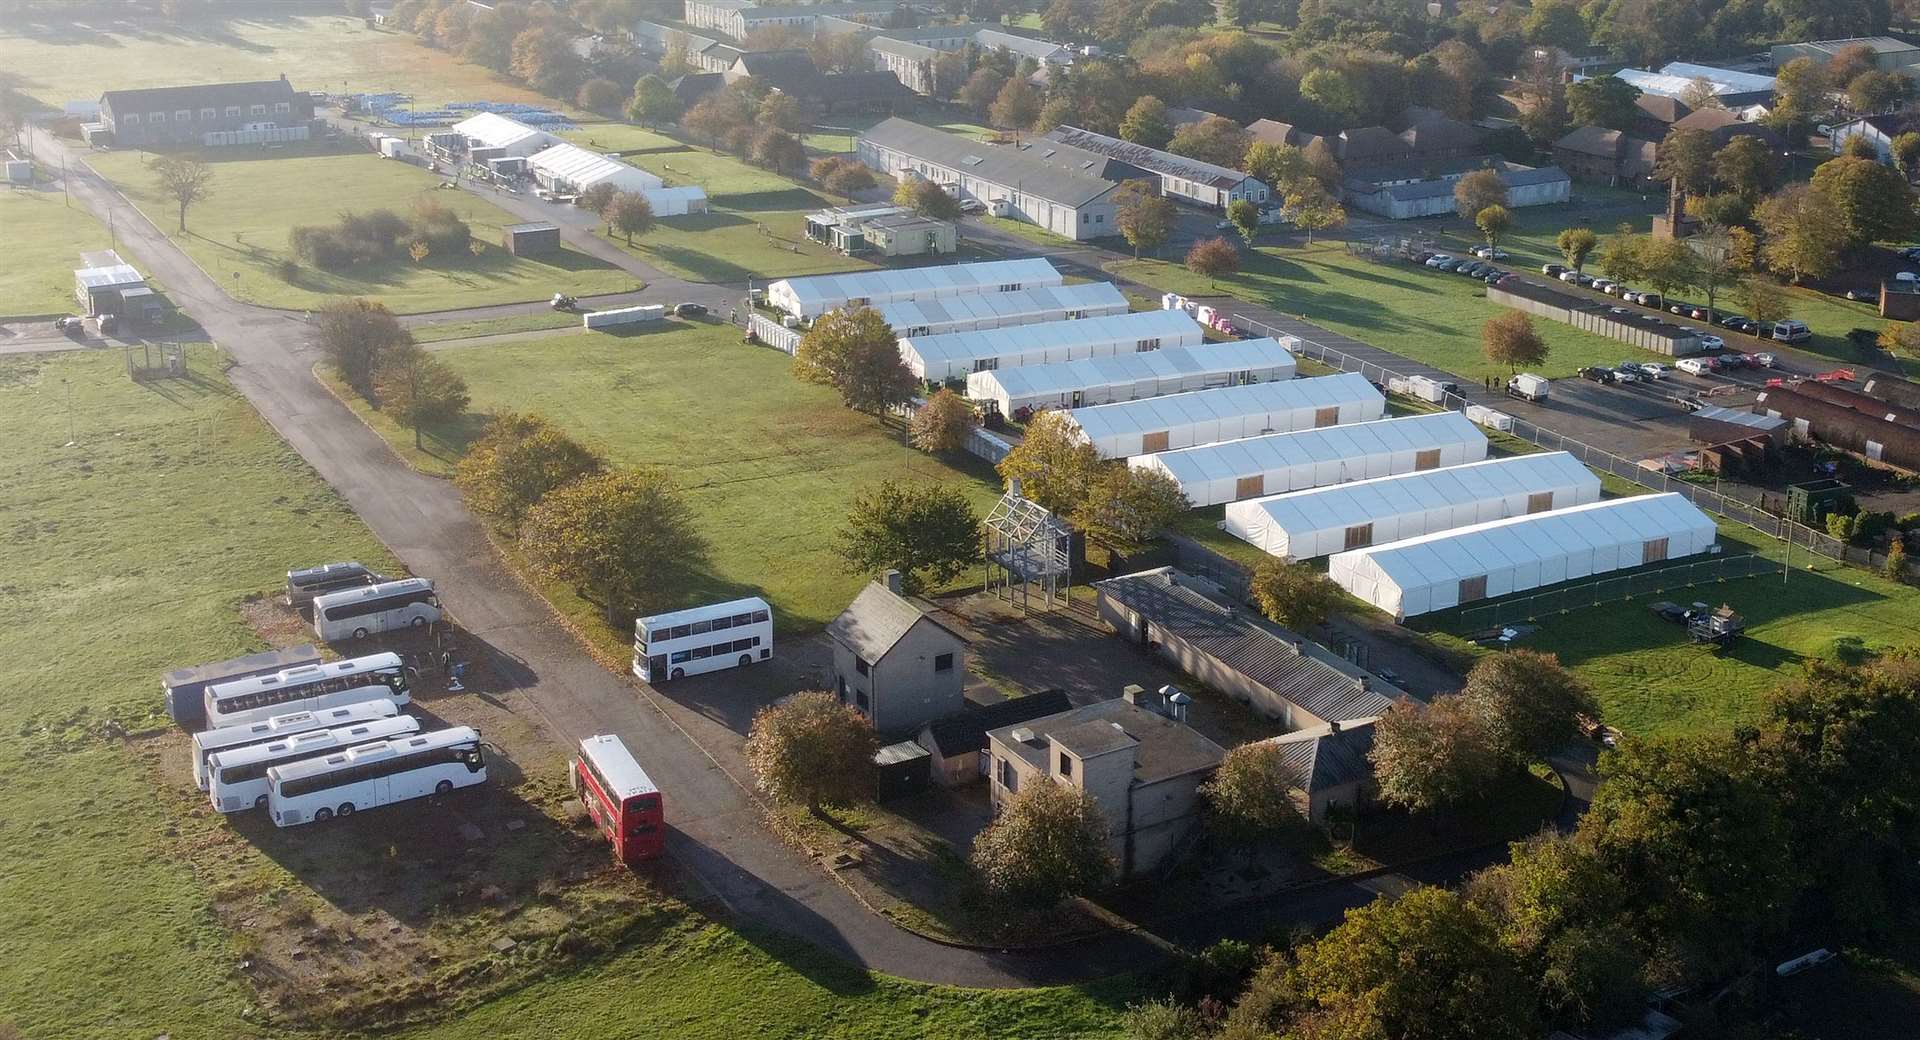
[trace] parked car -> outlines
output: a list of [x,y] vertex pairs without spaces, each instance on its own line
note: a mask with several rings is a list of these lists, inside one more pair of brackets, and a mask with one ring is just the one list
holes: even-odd
[[1740,323],[1747,320],[1741,315],[1730,313],[1726,313],[1721,316],[1718,322],[1721,326],[1728,328],[1737,328]]
[[1637,375],[1641,374],[1642,365],[1638,362],[1630,360],[1626,360],[1621,362],[1615,366],[1616,371],[1620,371],[1631,372]]
[[1803,342],[1811,338],[1810,328],[1802,321],[1789,319],[1773,323],[1771,327],[1772,338],[1782,342],[1791,343]]
[[684,302],[677,305],[673,308],[674,316],[684,318],[697,318],[704,317],[709,313],[709,309],[704,305],[691,302]]
[[1595,283],[1595,279],[1583,273],[1576,272],[1575,284],[1584,287],[1590,287]]
[[1428,252],[1421,251],[1413,253],[1410,258],[1411,262],[1423,265],[1436,254]]
[[1920,247],[1906,247],[1897,251],[1897,255],[1904,259],[1911,261],[1920,262]]
[[1618,317],[1630,316],[1634,313],[1628,308],[1619,306],[1608,307],[1609,313]]
[[1725,349],[1725,341],[1719,336],[1708,334],[1699,337],[1702,350],[1708,352],[1717,353]]
[[1616,380],[1616,376],[1613,370],[1598,366],[1587,366],[1579,369],[1577,373],[1580,378],[1603,384],[1613,384]]
[[1476,261],[1463,262],[1457,269],[1455,273],[1471,277],[1475,277],[1488,268],[1486,264]]
[[1713,359],[1694,357],[1681,359],[1675,363],[1675,369],[1699,377],[1707,377],[1714,369]]
[[1640,381],[1641,377],[1637,369],[1630,369],[1622,365],[1614,370],[1614,375],[1617,382],[1622,383],[1634,383]]
[[1717,367],[1724,370],[1735,370],[1747,367],[1746,355],[1736,351],[1730,351],[1716,358]]
[[1450,255],[1442,253],[1437,253],[1430,256],[1423,263],[1427,266],[1433,268],[1437,268],[1442,264],[1453,259]]
[[1497,248],[1488,246],[1479,246],[1471,250],[1472,255],[1483,259],[1492,260],[1508,259],[1511,254]]
[[[1761,326],[1756,322],[1750,319],[1743,318],[1733,326],[1738,331],[1751,335],[1757,335],[1761,334]],[[1767,330],[1770,334],[1771,329]]]
[[1568,270],[1562,265],[1552,263],[1548,263],[1541,266],[1541,273],[1550,277],[1560,277]]
[[575,311],[579,305],[577,299],[569,294],[555,293],[550,302],[551,309],[558,311]]
[[1701,306],[1694,306],[1685,315],[1696,320],[1709,320],[1711,316],[1711,312],[1708,308]]
[[1436,269],[1442,272],[1452,272],[1461,266],[1464,261],[1453,258],[1447,258],[1434,265]]
[[1581,284],[1582,276],[1580,272],[1568,270],[1562,272],[1556,276],[1560,281],[1571,284]]
[[1661,380],[1666,378],[1671,370],[1663,363],[1640,363],[1639,368],[1644,377],[1650,380]]
[[1866,289],[1851,288],[1845,291],[1845,298],[1850,301],[1866,301],[1876,299],[1877,295],[1874,290]]
[[1777,367],[1777,357],[1773,353],[1767,352],[1762,352],[1751,355],[1752,362],[1759,367],[1771,369]]
[[1491,268],[1482,275],[1482,280],[1490,285],[1495,284],[1506,278],[1511,273],[1495,268]]
[[1659,292],[1638,292],[1633,302],[1637,303],[1642,306],[1657,310],[1664,310],[1664,299]]
[[1673,302],[1667,308],[1668,312],[1676,315],[1689,316],[1692,309],[1692,305],[1684,302]]

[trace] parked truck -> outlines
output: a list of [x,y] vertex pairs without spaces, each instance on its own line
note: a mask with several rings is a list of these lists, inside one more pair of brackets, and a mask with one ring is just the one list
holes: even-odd
[[1550,393],[1550,381],[1545,377],[1528,373],[1521,373],[1511,378],[1506,386],[1506,392],[1509,396],[1526,401],[1539,402],[1547,400]]

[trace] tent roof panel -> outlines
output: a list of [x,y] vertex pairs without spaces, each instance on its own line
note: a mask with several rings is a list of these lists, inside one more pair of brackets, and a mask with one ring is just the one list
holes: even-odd
[[1211,389],[1070,410],[1066,415],[1092,440],[1252,413],[1333,406],[1343,403],[1380,400],[1379,390],[1358,373],[1342,373],[1333,375]]
[[1124,295],[1110,282],[1052,286],[1040,286],[1009,293],[986,293],[922,300],[909,300],[880,304],[876,309],[895,330],[942,325],[964,321],[993,320],[1007,321],[1029,315],[1044,315],[1059,311],[1105,310],[1124,309],[1129,305]]
[[658,176],[623,162],[562,141],[530,156],[527,161],[529,166],[577,185],[583,188],[604,181],[637,178],[644,179],[657,188],[662,182]]
[[902,341],[902,349],[910,349],[927,363],[954,364],[1030,350],[1068,347],[1086,344],[1200,334],[1200,326],[1180,311],[1145,311],[1099,317],[911,337]]
[[1021,258],[916,268],[875,271],[785,279],[773,283],[769,291],[781,288],[803,304],[827,302],[835,305],[846,300],[895,297],[909,292],[937,288],[962,289],[969,288],[984,292],[1005,284],[1019,284],[1025,287],[1060,284],[1062,279],[1058,271],[1044,258]]
[[[1416,415],[1242,439],[1142,456],[1140,460],[1153,459],[1183,483],[1258,473],[1325,460],[1357,457],[1381,451],[1424,449],[1443,443],[1464,441],[1484,443],[1484,435],[1460,413],[1451,411]],[[1326,378],[1351,378],[1366,382],[1354,373],[1337,377],[1320,377],[1270,385],[1302,385]]]
[[449,129],[477,142],[482,147],[508,147],[531,138],[546,140],[556,140],[552,135],[505,116],[490,112],[482,112],[453,124]]
[[1567,452],[1554,452],[1493,459],[1445,468],[1375,478],[1319,488],[1283,493],[1234,503],[1228,509],[1264,511],[1270,522],[1291,531],[1301,532],[1349,526],[1387,516],[1507,495],[1589,483],[1597,492],[1600,480]]
[[1191,375],[1198,375],[1292,366],[1295,360],[1287,347],[1272,338],[1173,347],[1106,357],[1078,359],[1066,362],[999,369],[982,374],[1012,397],[1042,395]]

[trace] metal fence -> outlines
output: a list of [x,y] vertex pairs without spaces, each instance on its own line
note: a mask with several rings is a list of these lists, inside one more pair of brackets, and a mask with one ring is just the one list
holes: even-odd
[[[1877,569],[1884,565],[1884,556],[1844,542],[1771,511],[1759,489],[1739,488],[1715,490],[1677,479],[1663,469],[1649,469],[1634,461],[1592,446],[1515,416],[1510,434],[1544,449],[1569,452],[1591,469],[1625,479],[1653,491],[1680,493],[1696,506],[1788,543],[1791,549],[1803,549],[1828,558]],[[1293,335],[1299,342],[1298,353],[1345,372],[1356,372],[1381,385],[1408,375],[1235,313],[1233,320],[1237,327],[1266,336]],[[1474,401],[1450,392],[1443,402],[1446,407],[1461,411]]]
[[1761,576],[1786,576],[1784,562],[1755,554],[1716,557],[1598,578],[1529,595],[1508,596],[1494,602],[1459,608],[1434,616],[1438,626],[1460,634],[1477,633],[1585,607],[1664,595],[1687,596],[1702,586]]
[[746,326],[748,333],[759,343],[790,355],[793,354],[803,334],[798,330],[786,328],[777,321],[758,313],[748,313]]
[[982,428],[975,428],[969,434],[964,445],[966,451],[996,465],[1011,453],[1013,446],[1010,442]]

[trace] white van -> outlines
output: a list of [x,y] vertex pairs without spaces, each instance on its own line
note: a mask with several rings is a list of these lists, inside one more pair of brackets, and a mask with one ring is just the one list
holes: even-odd
[[1779,342],[1792,343],[1799,343],[1811,339],[1811,329],[1803,322],[1791,319],[1775,322],[1773,326],[1773,339]]

